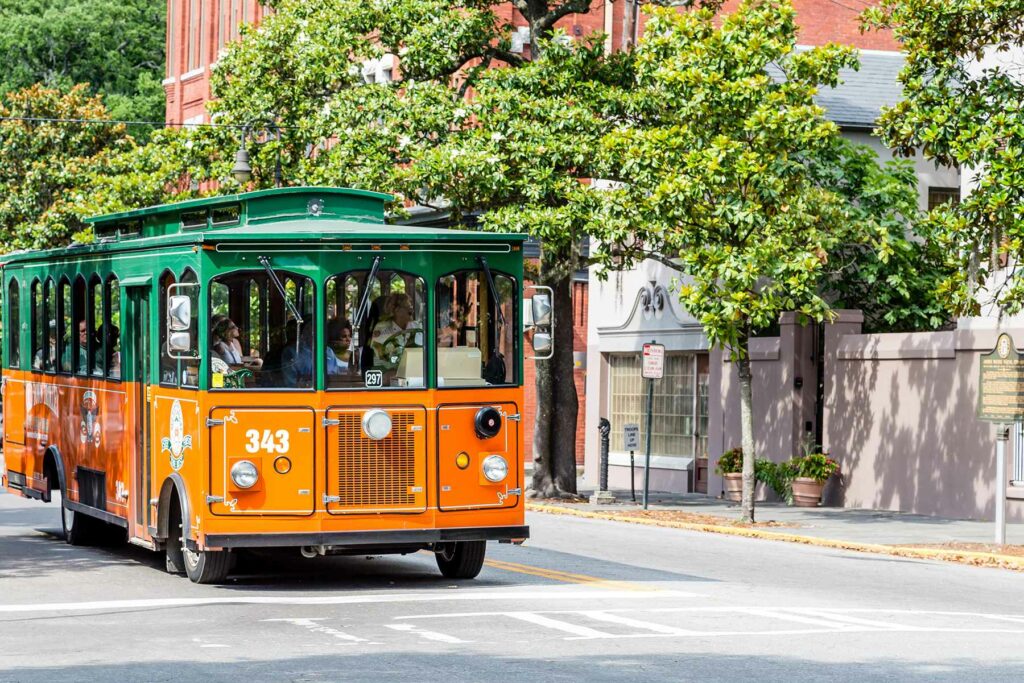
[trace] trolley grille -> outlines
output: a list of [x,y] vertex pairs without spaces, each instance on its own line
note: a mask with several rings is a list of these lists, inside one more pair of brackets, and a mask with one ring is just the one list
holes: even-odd
[[409,429],[414,423],[414,414],[410,412],[390,412],[392,423],[391,435],[381,440],[370,439],[362,432],[361,413],[340,413],[337,431],[338,495],[340,499],[336,506],[342,508],[368,508],[409,506],[416,504],[415,485],[415,433]]

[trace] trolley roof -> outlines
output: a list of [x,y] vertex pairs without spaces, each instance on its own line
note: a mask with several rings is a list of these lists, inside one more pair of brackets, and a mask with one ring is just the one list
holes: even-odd
[[410,243],[451,242],[474,243],[521,243],[527,239],[523,234],[494,233],[385,224],[385,204],[394,199],[391,195],[349,188],[289,187],[184,201],[88,218],[87,222],[94,226],[96,242],[49,250],[16,252],[0,257],[4,264],[71,257],[100,252],[132,251],[192,244],[296,242],[307,248],[343,248],[351,242],[391,244],[396,248]]

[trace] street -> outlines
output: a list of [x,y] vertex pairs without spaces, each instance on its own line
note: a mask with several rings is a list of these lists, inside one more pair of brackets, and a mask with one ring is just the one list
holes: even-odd
[[475,580],[454,582],[441,578],[431,555],[302,559],[297,552],[246,554],[226,586],[200,586],[163,572],[163,557],[135,547],[75,548],[59,539],[58,507],[0,494],[0,681],[107,680],[151,681],[189,679],[267,681],[697,680],[1019,680],[1024,668],[1024,575],[1007,571],[858,554],[789,544],[542,514],[528,515],[533,537],[522,547],[490,544],[484,572]]

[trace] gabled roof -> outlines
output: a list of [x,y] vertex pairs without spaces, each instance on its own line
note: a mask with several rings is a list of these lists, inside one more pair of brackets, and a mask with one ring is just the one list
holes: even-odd
[[844,128],[855,128],[870,129],[874,127],[883,106],[894,106],[902,98],[902,85],[897,79],[905,61],[903,53],[891,52],[860,51],[860,71],[844,69],[840,72],[841,83],[838,87],[822,89],[817,98],[818,103],[827,110],[827,117]]

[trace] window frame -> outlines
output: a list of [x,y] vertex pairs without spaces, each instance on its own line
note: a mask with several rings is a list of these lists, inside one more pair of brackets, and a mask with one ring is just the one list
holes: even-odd
[[[263,326],[265,313],[269,315],[269,298],[274,289],[269,282],[265,288],[259,288],[259,283],[252,275],[266,275],[265,269],[246,266],[223,271],[207,280],[204,300],[206,304],[206,335],[199,338],[198,344],[202,347],[211,348],[212,327],[209,323],[213,316],[214,306],[213,297],[215,285],[228,286],[228,315],[230,316],[231,287],[222,282],[224,278],[244,276],[242,293],[247,302],[252,285],[256,283],[260,292],[260,320],[256,321],[258,325]],[[206,382],[207,391],[247,394],[255,392],[270,393],[305,393],[318,392],[318,379],[321,363],[316,352],[316,339],[320,333],[320,329],[314,328],[313,336],[312,373],[309,387],[269,387],[265,386],[241,387],[213,387],[213,364],[208,360],[205,365],[206,372],[201,372],[200,382]],[[308,290],[312,296],[310,316],[316,326],[318,319],[317,315],[319,286],[315,276],[291,269],[273,268],[286,291],[290,281],[294,281],[297,307],[301,311],[302,298]],[[261,344],[266,345],[269,352],[269,336],[270,326],[268,317],[265,333],[261,337]],[[245,311],[250,327],[247,333],[251,333],[252,320],[246,307]],[[266,360],[263,349],[258,349],[261,358]],[[247,339],[244,344],[250,345],[249,352],[253,350]],[[212,358],[212,353],[207,353],[206,358]]]
[[21,303],[20,286],[16,273],[8,282],[7,294],[5,302],[8,308],[7,324],[8,332],[8,352],[6,360],[7,367],[16,369],[20,367],[20,357],[21,341],[20,336],[21,314],[20,307]]
[[[523,289],[520,280],[511,273],[487,265],[495,281],[499,276],[504,277],[511,281],[515,290],[512,303],[512,320],[506,320],[506,324],[516,326],[512,335],[512,355],[514,364],[511,383],[487,384],[480,386],[449,386],[443,387],[439,385],[437,353],[440,347],[437,341],[437,326],[436,313],[431,317],[432,329],[431,334],[434,339],[434,348],[433,359],[434,375],[431,379],[433,387],[439,390],[468,389],[495,389],[522,386],[523,366],[521,359],[522,353],[522,313],[520,309]],[[486,284],[486,271],[481,263],[475,268],[462,268],[437,276],[431,298],[437,311],[437,288],[443,278],[455,276],[461,273],[479,273]]]
[[[57,356],[51,361],[49,356],[50,338],[51,334],[59,332],[57,328],[57,306],[51,306],[51,298],[57,288],[54,278],[50,276],[43,282],[42,303],[42,312],[43,326],[42,333],[43,345],[42,349],[43,353],[41,367],[44,374],[56,374],[55,367],[59,362],[59,338],[54,340],[54,346]],[[52,333],[49,325],[51,309],[53,309],[54,329]]]
[[[42,302],[43,288],[44,282],[37,276],[31,283],[29,304],[30,310],[30,348],[29,371],[43,373],[43,350],[46,338],[43,332],[45,321]],[[40,359],[40,364],[38,368],[35,367],[35,359],[38,352]]]
[[[321,378],[325,392],[369,392],[378,393],[384,391],[421,391],[430,389],[435,385],[434,378],[429,376],[430,366],[428,356],[428,352],[432,337],[427,328],[421,328],[424,343],[423,366],[423,386],[383,386],[378,388],[365,386],[365,375],[360,366],[360,374],[363,378],[364,386],[350,387],[328,387],[325,357],[327,346],[326,334],[327,330],[327,315],[328,307],[331,302],[326,293],[330,282],[354,273],[361,273],[368,277],[371,267],[349,269],[325,276],[321,289],[324,303],[322,325],[323,347],[320,354],[323,374]],[[433,320],[433,298],[428,288],[429,278],[423,274],[404,269],[384,267],[383,260],[374,278],[380,283],[381,298],[394,293],[391,289],[393,278],[385,282],[381,277],[381,273],[390,273],[394,275],[408,275],[423,282],[423,320]],[[356,337],[359,333],[354,320],[349,319],[349,323],[353,326],[353,336]],[[336,284],[336,296],[339,289]],[[372,329],[369,336],[372,341]]]
[[[110,273],[102,282],[102,309],[104,325],[113,326],[112,292],[116,288],[118,292],[118,313],[121,314],[122,292],[118,276],[114,273]],[[103,354],[102,365],[103,370],[102,379],[108,381],[119,382],[123,381],[125,374],[125,366],[122,354],[119,373],[117,377],[111,376],[111,365],[109,361],[113,352],[107,348],[108,335],[104,333],[102,341],[102,350]],[[118,317],[122,324],[118,329],[119,344],[117,353],[122,353],[123,347],[120,336],[124,318]],[[142,324],[148,324],[147,320]]]

